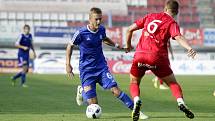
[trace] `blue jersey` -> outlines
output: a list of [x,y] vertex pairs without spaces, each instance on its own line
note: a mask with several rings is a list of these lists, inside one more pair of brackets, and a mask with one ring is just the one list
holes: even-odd
[[19,48],[18,53],[20,55],[29,55],[29,51],[32,46],[32,35],[30,34],[25,35],[27,34],[21,34],[16,42],[17,45],[20,45],[25,46],[29,48],[28,50],[25,50],[21,48]]
[[105,29],[103,26],[99,26],[98,30],[95,32],[91,31],[87,26],[85,27],[83,27],[76,32],[73,37],[70,43],[76,45],[78,45],[80,52],[80,56],[79,65],[80,75],[81,79],[86,79],[91,76],[89,75],[91,74],[98,75],[104,70],[102,69],[107,69],[107,63],[103,54],[102,47],[102,43],[104,38],[106,38],[106,34]]

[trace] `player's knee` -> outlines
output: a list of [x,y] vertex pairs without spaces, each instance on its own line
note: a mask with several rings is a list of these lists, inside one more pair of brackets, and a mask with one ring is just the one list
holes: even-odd
[[111,88],[111,90],[114,96],[117,97],[120,95],[121,91],[118,87],[115,87]]
[[29,71],[28,67],[23,67],[23,71],[21,72],[26,73]]
[[89,85],[87,86],[85,86],[83,87],[84,91],[84,98],[88,100],[89,99],[97,97],[96,96],[96,90],[91,87],[93,86]]
[[134,83],[139,85],[140,84],[140,80],[142,79],[136,78],[131,78],[130,83]]
[[96,97],[92,98],[91,98],[87,100],[88,105],[93,104],[98,104],[98,101]]

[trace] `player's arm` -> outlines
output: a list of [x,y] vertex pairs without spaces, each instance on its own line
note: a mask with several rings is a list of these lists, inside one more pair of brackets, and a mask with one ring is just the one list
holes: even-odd
[[28,50],[28,47],[27,46],[23,46],[19,44],[15,44],[15,47],[20,48],[24,50]]
[[103,39],[103,42],[107,45],[118,48],[118,49],[122,49],[121,48],[119,45],[119,44],[113,42],[110,38],[107,37]]
[[172,60],[174,60],[173,50],[171,44],[169,40],[169,44],[168,42],[169,46],[168,48],[171,55]]
[[194,58],[196,54],[196,51],[193,49],[192,48],[187,42],[188,41],[184,38],[185,37],[180,34],[180,29],[177,23],[174,23],[170,25],[170,33],[173,38],[183,47],[186,49],[187,49],[188,53],[188,56]]
[[15,47],[25,50],[26,50],[30,49],[26,46],[21,45],[20,43],[22,36],[19,36],[16,42],[15,43]]
[[36,53],[34,47],[33,40],[31,43],[31,48],[33,52],[34,56],[35,59],[36,57]]
[[187,41],[184,36],[180,35],[175,37],[174,37],[179,44],[186,49],[187,49],[188,53],[188,56],[194,58],[196,55],[196,51],[193,49],[192,48],[187,42]]
[[71,40],[71,42],[70,40],[66,48],[66,71],[69,77],[72,78],[74,76],[73,69],[71,63],[70,63],[73,50],[73,49],[75,45],[79,45],[80,44],[82,40],[80,36],[80,32],[78,31],[76,31],[76,32],[73,36]]
[[71,63],[70,63],[73,50],[74,45],[70,43],[68,43],[66,50],[66,70],[69,77],[72,78],[74,75],[73,71],[72,73],[73,67],[72,69]]
[[133,48],[131,44],[131,39],[134,31],[138,30],[139,28],[135,22],[134,24],[130,25],[127,30],[126,33],[126,46],[125,51],[126,53],[131,51]]

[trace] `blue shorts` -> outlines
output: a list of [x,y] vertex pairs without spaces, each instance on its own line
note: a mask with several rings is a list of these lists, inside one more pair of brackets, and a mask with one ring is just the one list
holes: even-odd
[[25,65],[29,66],[29,55],[18,55],[18,66],[22,66]]
[[101,87],[102,85],[103,89],[111,89],[112,87],[116,87],[118,86],[114,78],[111,73],[110,73],[108,69],[105,69],[105,70],[101,72],[98,76],[91,74],[91,76],[86,80],[82,80],[82,83],[83,93],[82,93],[85,100],[96,97],[97,96],[96,91],[96,83],[98,83]]

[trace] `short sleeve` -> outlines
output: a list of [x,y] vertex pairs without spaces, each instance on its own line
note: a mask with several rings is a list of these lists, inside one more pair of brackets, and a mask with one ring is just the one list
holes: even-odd
[[81,42],[80,32],[78,31],[76,31],[69,43],[72,45],[74,44],[75,45],[79,45]]
[[144,26],[147,16],[146,16],[143,18],[137,19],[135,22],[139,29],[145,28],[144,27]]
[[21,35],[19,35],[15,43],[17,45],[19,45],[21,41],[22,37],[22,33]]
[[180,28],[176,22],[175,22],[171,24],[170,27],[169,31],[172,38],[174,39],[174,37],[179,36],[181,35],[180,30]]

